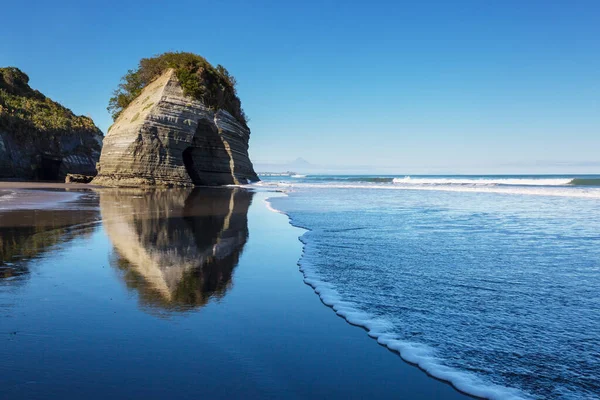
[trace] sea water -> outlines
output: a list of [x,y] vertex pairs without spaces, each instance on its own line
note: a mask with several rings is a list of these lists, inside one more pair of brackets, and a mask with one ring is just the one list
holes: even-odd
[[600,399],[600,180],[598,176],[439,176],[417,177],[393,176],[315,176],[266,177],[256,186],[277,188],[288,192],[289,197],[272,199],[272,207],[288,214],[293,224],[308,230],[300,239],[305,244],[304,253],[299,263],[306,282],[314,288],[324,303],[351,323],[366,328],[370,336],[434,376],[450,382],[459,389],[473,395],[495,399],[529,398]]

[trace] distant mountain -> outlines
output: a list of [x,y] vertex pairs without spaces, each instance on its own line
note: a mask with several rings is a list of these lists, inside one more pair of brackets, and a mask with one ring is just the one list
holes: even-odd
[[266,173],[270,172],[273,173],[294,172],[301,173],[314,172],[320,168],[312,164],[303,158],[299,157],[292,161],[284,163],[255,163],[255,170],[259,173]]
[[290,163],[289,164],[289,165],[299,167],[307,167],[305,168],[315,167],[311,163],[304,159],[300,157]]

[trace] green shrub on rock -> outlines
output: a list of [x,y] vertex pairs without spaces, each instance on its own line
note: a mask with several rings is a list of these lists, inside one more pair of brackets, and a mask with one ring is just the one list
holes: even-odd
[[241,123],[245,125],[247,121],[247,117],[241,107],[241,103],[237,95],[235,78],[221,65],[213,66],[204,58],[196,54],[185,52],[169,52],[141,60],[136,70],[129,70],[126,75],[122,77],[121,82],[114,92],[107,108],[115,120],[120,114],[142,91],[145,87],[169,68],[173,68],[186,96],[189,96],[204,103],[208,107],[215,110],[222,109],[226,110]]
[[28,83],[30,78],[19,69],[14,67],[0,68],[0,130],[11,132],[23,136],[34,135],[38,132],[55,133],[69,133],[75,131],[88,131],[92,133],[101,133],[89,117],[74,115],[72,111],[47,97],[40,92],[31,88]]

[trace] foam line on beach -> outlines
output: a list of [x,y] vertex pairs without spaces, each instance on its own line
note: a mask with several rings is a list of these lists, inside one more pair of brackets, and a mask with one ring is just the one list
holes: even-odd
[[557,177],[534,176],[528,177],[474,176],[435,177],[415,176],[416,177],[406,176],[402,177],[384,176],[346,176],[306,175],[297,174],[289,176],[291,178],[307,178],[306,181],[318,182],[331,181],[329,182],[356,183],[402,184],[409,185],[456,185],[479,186],[560,186],[566,187],[579,186],[593,186],[600,187],[600,177],[571,177],[573,176]]
[[401,178],[393,178],[392,181],[394,184],[433,185],[483,185],[488,186],[503,185],[526,186],[565,186],[571,184],[573,180],[569,178],[417,178],[413,178],[409,176]]
[[265,199],[266,206],[270,211],[288,216],[289,225],[305,230],[298,238],[303,245],[302,253],[298,266],[304,277],[304,282],[313,288],[323,303],[334,310],[338,316],[342,317],[350,324],[364,328],[370,337],[374,338],[380,344],[397,353],[405,361],[418,367],[434,378],[447,382],[461,392],[476,397],[494,400],[513,400],[530,399],[531,397],[517,389],[502,386],[487,382],[472,374],[443,365],[443,360],[436,357],[435,352],[431,347],[420,343],[403,341],[398,339],[392,330],[392,324],[385,320],[360,310],[354,303],[343,299],[336,290],[333,284],[323,280],[309,261],[307,260],[311,254],[310,245],[306,234],[311,230],[295,223],[292,217],[284,211],[274,207],[269,197]]
[[253,186],[293,189],[313,188],[322,189],[362,189],[385,190],[410,190],[433,191],[461,192],[472,193],[488,193],[518,195],[547,196],[592,199],[600,199],[600,188],[586,188],[588,189],[570,187],[570,188],[557,187],[525,186],[520,187],[512,186],[464,186],[438,185],[428,186],[393,184],[394,185],[374,184],[312,183],[270,182],[257,182]]
[[[271,198],[265,198],[264,201],[268,210],[269,210],[276,213],[287,215],[283,212],[274,208],[269,200]],[[286,194],[285,196],[287,196]]]

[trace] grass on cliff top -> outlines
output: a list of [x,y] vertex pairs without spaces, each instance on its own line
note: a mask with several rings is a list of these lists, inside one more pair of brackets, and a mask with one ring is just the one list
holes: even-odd
[[21,135],[40,131],[69,133],[75,131],[88,131],[92,133],[102,134],[90,118],[83,116],[75,116],[72,111],[58,103],[53,101],[28,85],[29,77],[17,68],[12,67],[0,68],[0,130]]
[[184,52],[168,52],[153,57],[141,59],[136,70],[130,70],[122,77],[121,82],[114,92],[107,108],[115,121],[120,114],[134,99],[138,97],[144,88],[169,68],[173,68],[182,87],[185,95],[200,101],[213,110],[223,109],[227,111],[241,123],[246,126],[248,119],[241,107],[241,102],[237,95],[235,78],[221,65],[213,66],[204,58],[196,54]]

